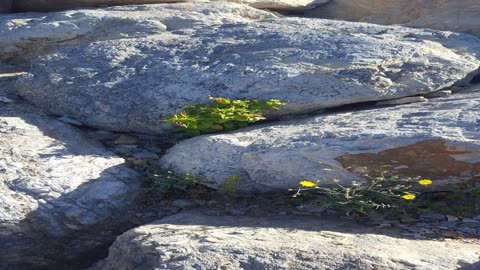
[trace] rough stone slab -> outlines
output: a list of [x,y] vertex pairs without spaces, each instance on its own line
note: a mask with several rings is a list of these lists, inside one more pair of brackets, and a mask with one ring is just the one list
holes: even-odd
[[32,63],[31,74],[17,83],[19,93],[35,104],[55,114],[70,116],[88,125],[114,130],[161,134],[171,127],[158,121],[179,112],[188,104],[208,102],[208,95],[234,98],[265,99],[276,98],[288,101],[288,105],[277,114],[300,113],[357,102],[391,99],[431,92],[447,87],[473,74],[479,67],[480,40],[472,36],[438,31],[314,19],[290,18],[275,18],[270,14],[246,6],[229,3],[180,4],[70,11],[48,15],[43,18],[30,21],[9,36],[41,35],[51,31],[60,35],[70,28],[73,36],[84,35],[76,38],[75,44],[40,57]]
[[[51,0],[47,1],[43,0],[15,0],[15,4],[14,11],[19,12],[37,12],[56,11],[64,9],[69,9],[83,7],[101,7],[119,5],[157,4],[161,3],[184,2],[199,2],[201,1],[191,0],[78,0],[74,1],[56,0]],[[300,10],[309,9],[328,2],[331,0],[227,0],[227,2],[232,2],[246,4],[256,8],[279,10]],[[11,6],[7,5],[10,0],[1,0],[6,1],[4,9],[0,5],[0,12],[6,12],[11,11]],[[219,1],[225,1],[223,0],[212,0],[212,2]]]
[[395,0],[334,0],[328,4],[310,11],[306,11],[306,15],[315,17],[324,18],[367,22],[386,25],[397,24],[421,28],[428,28],[458,32],[462,32],[480,36],[480,2],[477,0],[403,0],[399,1]]
[[[49,263],[53,256],[55,261],[67,260],[98,245],[108,243],[114,236],[111,231],[98,231],[90,228],[99,228],[106,223],[112,222],[118,224],[129,218],[121,210],[130,205],[138,195],[140,190],[137,173],[123,165],[124,160],[114,155],[99,144],[87,139],[77,130],[69,125],[49,117],[34,107],[19,103],[0,103],[0,251],[0,269],[39,269]],[[66,239],[72,241],[66,249],[59,244]],[[88,239],[78,240],[88,229],[93,230],[88,233]]]
[[387,170],[389,175],[395,175],[413,177],[419,176],[432,179],[437,186],[476,183],[480,182],[480,94],[478,90],[455,95],[449,97],[432,99],[425,103],[416,103],[383,108],[368,108],[321,114],[314,117],[258,126],[231,133],[198,137],[183,141],[171,148],[161,160],[163,165],[179,173],[193,173],[202,176],[209,181],[209,185],[216,187],[224,182],[225,178],[232,175],[240,175],[247,187],[262,190],[295,188],[302,179],[321,180],[320,184],[329,184],[334,178],[348,185],[352,180],[361,181],[360,175],[380,176],[382,170]]
[[193,3],[189,4],[176,4],[148,5],[117,7],[45,13],[5,14],[0,17],[0,62],[12,62],[16,64],[29,64],[32,59],[49,51],[56,50],[65,46],[96,41],[139,38],[166,32],[167,27],[173,28],[168,31],[178,28],[187,28],[201,23],[205,27],[222,23],[244,23],[254,20],[276,17],[271,13],[241,5],[224,3]]
[[407,269],[429,270],[467,269],[473,270],[480,254],[480,250],[476,243],[467,244],[455,241],[447,242],[403,239],[396,236],[383,235],[381,229],[367,228],[357,224],[313,218],[297,217],[280,217],[258,218],[223,216],[212,217],[188,212],[166,218],[159,221],[133,229],[118,237],[110,249],[108,258],[96,265],[92,270],[199,269],[336,269],[340,270]]

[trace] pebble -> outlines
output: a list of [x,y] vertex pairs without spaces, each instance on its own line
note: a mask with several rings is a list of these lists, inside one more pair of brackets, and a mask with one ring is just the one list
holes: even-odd
[[412,224],[418,222],[418,219],[411,217],[404,217],[406,218],[402,218],[401,221],[403,223],[408,224]]
[[439,218],[444,215],[438,214],[423,214],[419,219],[424,222],[419,222],[413,225],[406,225],[402,226],[404,229],[412,234],[416,234],[430,238],[442,237],[443,238],[455,238],[476,237],[480,236],[480,222],[473,218],[464,218],[461,220],[452,216],[446,215],[444,216],[450,221],[438,221]]
[[207,201],[205,200],[195,200],[195,202],[194,200],[195,204],[202,206],[203,206],[207,204]]
[[122,134],[117,138],[115,139],[113,143],[117,145],[131,145],[138,144],[139,140],[136,138],[128,135]]
[[429,213],[425,214],[421,214],[419,217],[421,219],[426,220],[445,220],[446,218],[447,217],[443,214],[435,213]]
[[456,229],[457,231],[467,234],[472,235],[476,235],[477,231],[477,229],[476,228],[466,227],[460,227]]
[[140,151],[142,152],[134,153],[133,156],[134,158],[141,159],[158,159],[159,157],[158,155],[152,152],[145,150]]
[[440,225],[441,226],[449,228],[455,227],[457,223],[454,221],[449,221],[445,222],[441,222]]
[[462,221],[462,223],[472,223],[476,224],[480,223],[480,221],[474,219],[468,218],[463,218]]
[[190,208],[195,206],[195,203],[193,201],[186,199],[179,199],[172,201],[171,205],[175,207],[182,208]]
[[445,215],[447,219],[447,221],[452,222],[457,221],[460,219],[452,215],[447,215],[449,214]]

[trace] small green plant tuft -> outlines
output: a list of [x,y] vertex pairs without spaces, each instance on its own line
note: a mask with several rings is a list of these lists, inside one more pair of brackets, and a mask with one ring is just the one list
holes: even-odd
[[201,183],[201,179],[199,176],[192,174],[176,175],[171,171],[157,171],[147,175],[145,180],[149,183],[149,188],[153,191],[161,193],[165,193],[175,189],[185,190],[190,187],[197,183]]
[[231,175],[233,176],[228,176],[223,184],[219,186],[219,190],[218,188],[219,193],[226,195],[235,195],[240,187],[244,184],[243,183],[240,179],[240,176],[236,175]]
[[180,113],[162,121],[170,124],[174,124],[185,130],[189,135],[194,136],[209,133],[228,131],[244,127],[249,123],[253,123],[266,118],[262,115],[267,111],[272,110],[277,110],[282,106],[287,104],[276,99],[264,100],[231,100],[226,98],[216,97],[208,98],[216,103],[212,104],[197,104],[188,106]]

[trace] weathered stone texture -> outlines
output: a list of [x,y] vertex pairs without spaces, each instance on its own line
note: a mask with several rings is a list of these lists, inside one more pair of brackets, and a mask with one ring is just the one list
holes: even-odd
[[480,2],[476,0],[373,0],[334,0],[328,4],[306,12],[307,16],[354,21],[358,21],[389,25],[398,24],[420,28],[428,28],[458,32],[462,32],[480,36]]
[[[386,269],[405,270],[409,269],[428,270],[433,269],[444,270],[457,269],[457,267],[469,265],[477,261],[480,254],[480,250],[473,243],[447,242],[403,239],[380,234],[382,230],[317,218],[292,217],[258,218],[223,216],[207,216],[196,213],[182,213],[129,231],[119,237],[111,247],[109,257],[91,269],[97,270],[197,269],[313,269],[363,270]],[[470,270],[475,268],[464,267]]]
[[480,40],[472,36],[427,30],[411,29],[395,26],[389,27],[360,23],[294,18],[276,18],[272,15],[246,6],[228,3],[190,3],[71,11],[25,21],[13,31],[5,30],[6,36],[17,37],[10,40],[3,39],[4,49],[21,54],[34,46],[38,48],[51,46],[52,41],[66,41],[71,45],[35,59],[31,67],[31,74],[16,84],[20,94],[35,104],[55,114],[71,116],[88,125],[115,130],[162,134],[170,127],[159,121],[181,111],[185,105],[208,101],[208,95],[235,98],[263,99],[278,98],[289,102],[278,114],[302,113],[324,108],[359,102],[397,98],[435,91],[471,77],[479,65]]

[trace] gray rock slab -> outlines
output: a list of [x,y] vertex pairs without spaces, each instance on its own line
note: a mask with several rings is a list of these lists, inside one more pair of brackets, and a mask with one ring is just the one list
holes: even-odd
[[[17,90],[26,99],[55,114],[71,116],[87,125],[113,130],[157,134],[169,132],[171,127],[159,121],[181,111],[185,105],[208,102],[208,95],[244,99],[262,99],[279,98],[289,103],[275,115],[294,114],[359,102],[392,99],[436,91],[472,77],[479,67],[480,40],[472,36],[439,31],[315,19],[289,18],[275,18],[271,14],[245,6],[229,3],[190,3],[184,4],[120,7],[95,10],[81,10],[56,13],[25,22],[25,25],[7,34],[14,37],[43,36],[50,32],[59,39],[73,39],[68,46],[37,58],[31,65],[30,75],[17,82]],[[34,39],[42,47],[42,40]]]
[[68,45],[88,44],[94,41],[100,41],[138,38],[166,32],[167,25],[172,30],[179,28],[188,28],[192,25],[201,24],[205,26],[226,23],[243,23],[254,20],[276,17],[272,13],[240,5],[224,3],[193,3],[185,4],[142,5],[66,11],[62,12],[5,14],[0,17],[0,62],[11,62],[17,65],[22,64],[28,66],[31,60],[44,53],[57,50]]
[[25,269],[46,267],[53,261],[62,261],[77,256],[88,250],[109,242],[116,235],[111,231],[100,229],[104,224],[116,223],[109,230],[118,227],[130,217],[121,210],[130,206],[140,192],[140,184],[137,179],[137,173],[126,167],[123,159],[106,150],[103,146],[84,137],[79,131],[67,124],[47,116],[36,108],[22,103],[9,104],[0,102],[0,251],[0,269]]
[[224,216],[211,217],[196,213],[186,212],[131,230],[118,237],[110,249],[108,257],[95,266],[91,270],[166,269],[322,269],[350,269],[354,270],[379,269],[417,269],[421,270],[438,269],[474,269],[474,263],[478,261],[480,250],[475,242],[469,244],[458,241],[446,242],[402,239],[392,235],[384,235],[381,229],[364,227],[356,224],[309,217],[279,217],[259,218]]
[[437,0],[433,1],[405,0],[400,1],[386,0],[335,0],[326,5],[306,12],[307,16],[354,21],[360,21],[386,25],[399,24],[415,27],[462,32],[480,36],[480,22],[478,19],[480,16],[480,3],[476,0]]
[[480,91],[465,91],[448,97],[432,99],[428,102],[408,104],[382,108],[347,109],[343,111],[320,114],[314,117],[262,125],[230,133],[198,137],[183,141],[168,150],[161,160],[162,165],[180,174],[191,173],[203,176],[209,186],[217,187],[223,183],[228,176],[240,175],[246,189],[268,190],[272,188],[281,189],[296,188],[302,179],[319,180],[321,185],[329,185],[334,178],[345,184],[349,184],[352,180],[365,181],[360,175],[380,176],[386,170],[385,176],[419,177],[432,179],[436,187],[453,185],[478,183],[480,170]]
[[[56,11],[64,9],[68,9],[84,7],[101,7],[119,5],[157,4],[161,3],[184,2],[194,2],[197,0],[116,0],[78,0],[74,1],[56,0],[51,0],[47,1],[43,0],[15,0],[15,6],[14,11],[19,12],[39,12]],[[232,2],[246,4],[256,8],[279,10],[299,10],[310,9],[329,2],[331,0],[228,0],[228,2]],[[7,4],[12,0],[2,0],[7,2],[1,6],[0,4],[0,12],[8,12],[12,10],[11,5]],[[212,0],[212,2],[219,1],[221,0]]]

